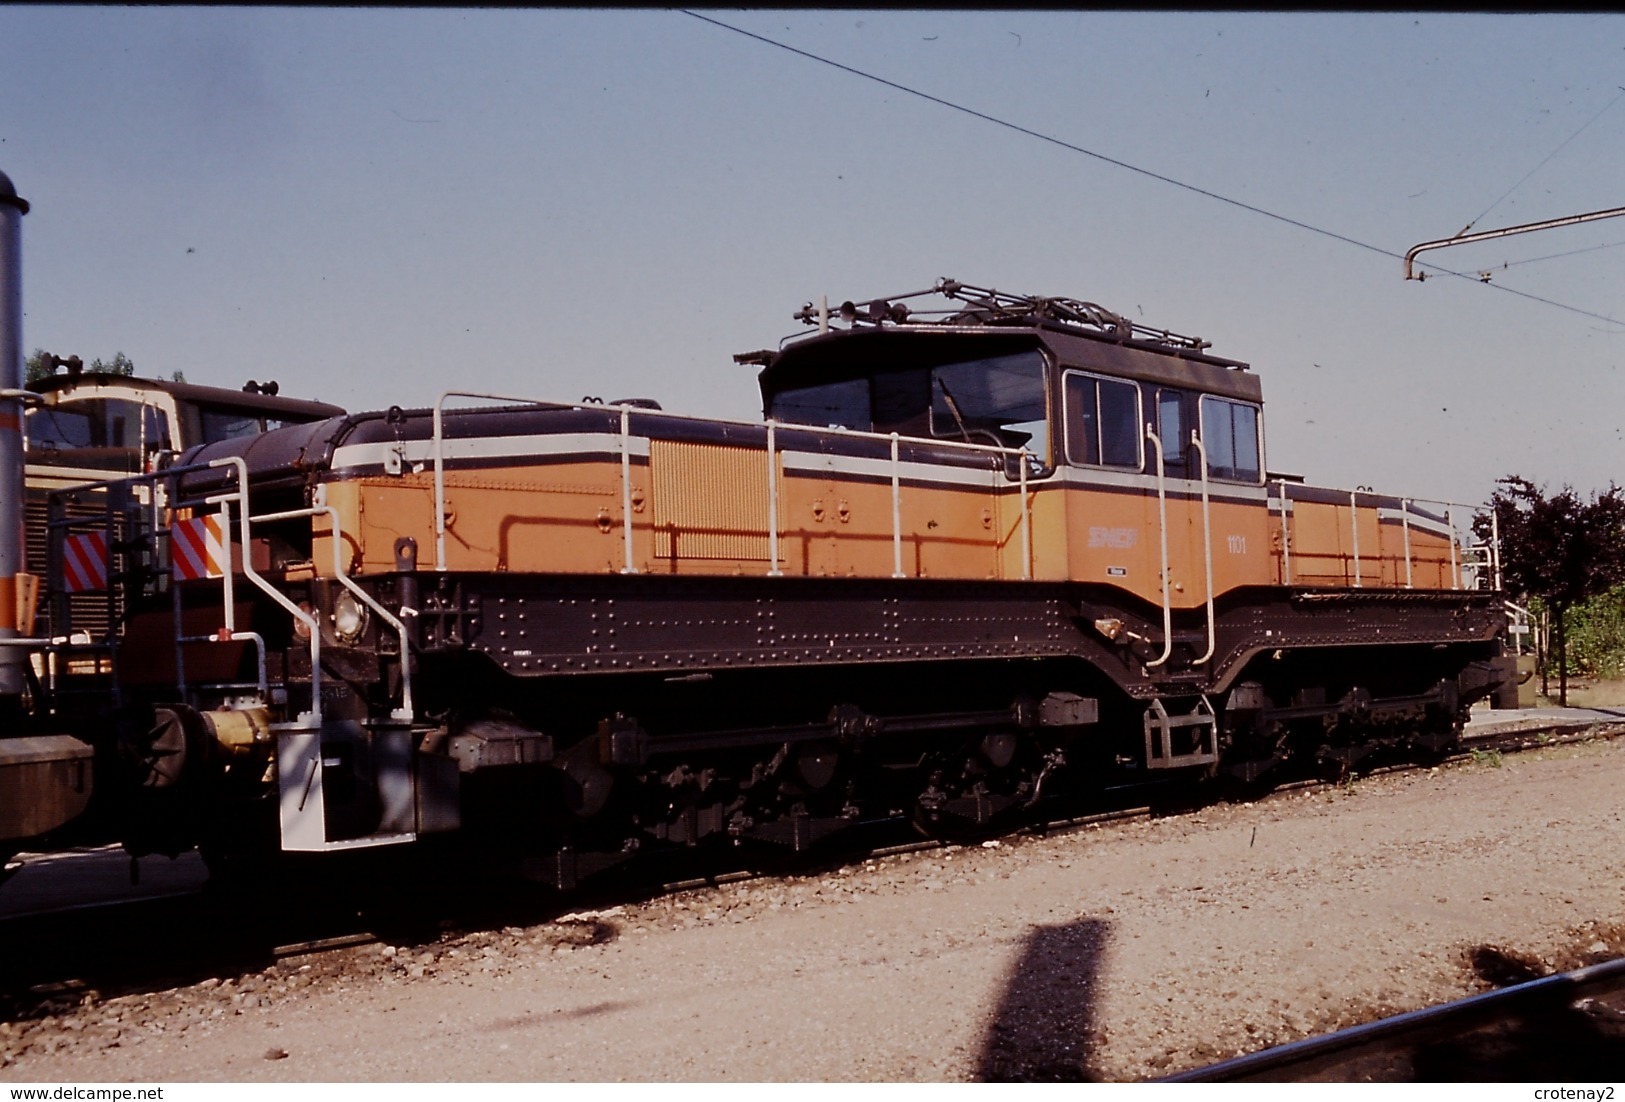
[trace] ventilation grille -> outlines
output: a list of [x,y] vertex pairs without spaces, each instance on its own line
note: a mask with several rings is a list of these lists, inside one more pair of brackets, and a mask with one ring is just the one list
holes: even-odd
[[738,447],[651,440],[651,461],[656,557],[663,559],[715,559],[768,561],[769,553],[768,531],[769,499],[767,461],[763,451]]
[[[67,596],[69,622],[64,624],[46,623],[52,615],[52,593],[48,573],[48,506],[45,494],[29,492],[25,505],[25,570],[41,579],[37,615],[42,622],[34,625],[19,625],[25,631],[34,628],[32,633],[58,635],[87,632],[94,638],[106,638],[112,625],[122,619],[124,601],[121,593],[117,595],[110,611],[107,592],[93,592]],[[82,492],[65,499],[64,512],[70,518],[104,517],[106,510],[105,496],[91,492]],[[114,542],[124,538],[125,524],[121,517],[114,519]],[[114,570],[118,569],[122,555],[114,555]]]

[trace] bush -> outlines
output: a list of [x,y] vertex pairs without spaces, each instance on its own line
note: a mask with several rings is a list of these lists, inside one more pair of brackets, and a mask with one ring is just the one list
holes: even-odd
[[1625,679],[1625,586],[1617,586],[1607,592],[1575,606],[1568,614],[1568,665],[1572,672],[1605,679]]

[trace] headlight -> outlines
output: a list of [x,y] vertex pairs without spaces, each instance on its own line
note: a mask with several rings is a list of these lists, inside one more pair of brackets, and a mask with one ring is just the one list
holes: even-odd
[[342,590],[335,600],[332,620],[336,634],[343,642],[353,644],[361,637],[367,625],[368,616],[367,607],[348,590]]

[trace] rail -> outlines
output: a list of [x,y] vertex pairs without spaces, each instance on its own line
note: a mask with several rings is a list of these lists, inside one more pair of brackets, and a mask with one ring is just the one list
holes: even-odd
[[1311,1074],[1325,1074],[1363,1053],[1412,1051],[1419,1045],[1445,1037],[1453,1037],[1524,1015],[1543,1015],[1574,1003],[1579,997],[1617,991],[1625,987],[1625,958],[1536,979],[1436,1006],[1420,1009],[1171,1075],[1158,1081],[1166,1083],[1264,1081],[1271,1079],[1302,1079]]
[[[631,444],[633,439],[652,440],[652,436],[632,433],[631,420],[633,412],[662,419],[765,429],[768,496],[768,515],[763,528],[769,543],[767,576],[780,576],[778,503],[780,486],[778,430],[783,423],[771,418],[761,422],[736,421],[664,411],[652,411],[623,402],[605,406],[619,411],[623,554],[622,574],[636,574],[631,497]],[[501,402],[550,409],[581,409],[581,404],[562,405],[557,402],[514,395],[454,390],[441,393],[434,406],[431,451],[434,473],[435,569],[447,571],[446,540],[447,529],[445,405],[454,398]],[[1008,472],[1009,461],[1015,458],[1020,472],[1013,478],[1020,500],[1019,524],[1023,581],[1033,576],[1029,468],[1033,455],[1025,446],[1017,448],[932,438],[920,440],[921,445],[989,456]],[[831,426],[821,427],[793,423],[795,431],[886,443],[890,450],[893,577],[903,577],[900,436]]]

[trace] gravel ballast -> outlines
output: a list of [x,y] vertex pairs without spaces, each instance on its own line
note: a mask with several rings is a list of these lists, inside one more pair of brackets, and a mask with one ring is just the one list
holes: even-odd
[[906,1081],[1142,1079],[1482,990],[1485,952],[1552,970],[1625,954],[1625,741],[1597,741],[1359,780],[1345,786],[1052,835],[889,857],[811,876],[750,881],[422,945],[375,945],[286,960],[258,973],[110,1000],[82,993],[0,1026],[0,1065],[8,1082],[375,1081]]

